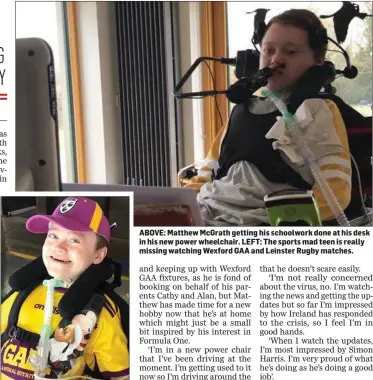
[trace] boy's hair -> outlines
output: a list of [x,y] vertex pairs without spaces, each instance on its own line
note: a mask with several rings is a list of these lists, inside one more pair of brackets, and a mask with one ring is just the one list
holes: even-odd
[[96,251],[103,248],[108,247],[108,244],[105,238],[100,235],[96,234]]
[[286,26],[292,26],[307,31],[309,36],[309,43],[312,50],[314,50],[317,56],[321,56],[324,60],[326,54],[327,48],[327,39],[320,37],[322,36],[318,37],[317,31],[325,28],[322,23],[318,17],[312,12],[308,10],[304,9],[291,9],[272,18],[267,25],[265,29],[264,35],[272,24],[277,23]]

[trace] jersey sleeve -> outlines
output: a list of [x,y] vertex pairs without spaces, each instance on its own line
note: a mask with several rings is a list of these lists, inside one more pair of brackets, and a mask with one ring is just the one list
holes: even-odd
[[92,335],[91,346],[88,351],[92,352],[99,370],[105,379],[123,378],[129,375],[129,354],[127,346],[127,338],[122,330],[120,318],[120,312],[117,306],[113,302],[108,301],[101,311],[97,328],[94,335]]
[[[347,207],[351,199],[351,164],[349,154],[349,150],[348,139],[345,125],[340,112],[335,103],[329,100],[325,100],[333,116],[333,126],[343,148],[343,152],[326,154],[318,159],[318,164],[331,189],[335,196],[343,211]],[[329,220],[335,217],[330,208],[323,194],[319,184],[315,183],[312,190],[319,209],[321,220]]]

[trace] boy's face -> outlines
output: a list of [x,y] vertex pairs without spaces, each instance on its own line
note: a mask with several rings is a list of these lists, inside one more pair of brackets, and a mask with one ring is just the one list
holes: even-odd
[[260,69],[267,67],[273,67],[283,63],[286,66],[269,78],[267,87],[270,91],[281,89],[286,89],[295,84],[298,79],[312,66],[318,63],[322,63],[322,58],[316,60],[315,53],[309,45],[308,36],[308,32],[293,26],[287,26],[275,23],[270,26],[261,43],[260,62]]
[[43,261],[49,274],[54,277],[63,280],[74,280],[88,268],[92,264],[98,264],[102,262],[107,252],[106,248],[96,250],[97,236],[93,231],[85,232],[76,232],[65,229],[51,222],[49,229],[46,240],[45,240],[42,253],[43,257]]

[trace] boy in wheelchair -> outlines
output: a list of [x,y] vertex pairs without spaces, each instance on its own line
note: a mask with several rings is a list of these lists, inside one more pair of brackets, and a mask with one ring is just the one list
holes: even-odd
[[[264,195],[286,189],[295,189],[312,190],[323,222],[332,220],[334,216],[318,185],[286,136],[283,125],[279,119],[280,114],[271,99],[252,97],[246,102],[236,105],[232,111],[228,125],[219,132],[205,160],[197,165],[198,173],[185,185],[199,191],[197,198],[205,223],[212,226],[231,225],[245,226],[268,225],[269,221],[264,202]],[[278,91],[291,112],[297,116],[310,147],[325,178],[343,211],[349,204],[351,199],[351,182],[352,174],[347,133],[340,110],[332,100],[311,96],[299,97],[299,87],[303,85],[305,76],[316,67],[323,64],[327,48],[327,38],[321,39],[318,32],[324,27],[315,14],[307,10],[292,9],[273,18],[266,27],[264,35],[260,43],[260,68],[282,66],[268,81],[267,89]]]

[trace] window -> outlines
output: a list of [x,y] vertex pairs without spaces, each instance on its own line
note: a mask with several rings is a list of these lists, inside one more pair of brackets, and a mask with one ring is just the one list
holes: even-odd
[[[337,90],[336,94],[365,116],[372,116],[372,17],[363,19],[355,18],[350,23],[346,40],[341,46],[348,52],[352,64],[358,68],[359,74],[355,79],[338,78],[332,83]],[[228,51],[230,57],[235,57],[238,50],[254,49],[251,42],[254,26],[254,14],[246,14],[260,8],[270,9],[266,16],[266,22],[279,13],[292,8],[303,8],[311,10],[317,15],[330,15],[339,10],[342,4],[341,2],[267,2],[250,2],[227,2],[228,24]],[[328,51],[326,58],[334,63],[337,69],[343,70],[347,65],[341,53]],[[322,21],[332,39],[336,40],[334,29],[333,18],[327,18]],[[356,2],[360,7],[360,12],[372,14],[372,2]],[[231,84],[236,80],[233,67],[229,74],[229,80]],[[332,50],[339,50],[331,41],[327,47]]]
[[36,37],[44,39],[51,47],[54,55],[54,59],[56,76],[56,87],[58,107],[59,144],[62,182],[76,182],[76,175],[74,153],[73,130],[72,120],[69,99],[71,98],[69,92],[69,66],[65,47],[66,43],[63,3],[59,2],[16,2],[16,38],[25,38]]

